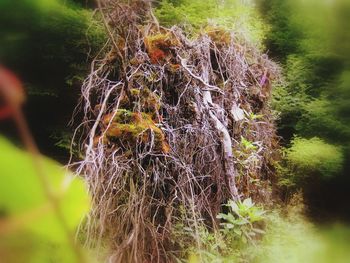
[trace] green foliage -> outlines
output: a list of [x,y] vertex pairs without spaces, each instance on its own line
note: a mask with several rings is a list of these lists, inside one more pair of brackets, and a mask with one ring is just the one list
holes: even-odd
[[328,181],[323,179],[329,179],[340,175],[343,171],[345,163],[345,157],[344,150],[347,148],[329,144],[317,137],[307,139],[299,137],[295,137],[291,142],[291,146],[284,149],[284,156],[282,162],[276,166],[278,178],[278,184],[288,191],[285,193],[288,195],[305,186],[312,181],[326,182]]
[[[274,89],[272,105],[279,114],[279,118],[278,122],[281,133],[286,139],[297,131],[300,135],[320,136],[318,127],[313,128],[310,122],[317,119],[331,118],[336,122],[341,122],[337,113],[336,102],[332,102],[327,98],[334,95],[329,94],[331,87],[337,85],[337,80],[340,69],[337,65],[337,60],[318,56],[311,56],[303,57],[299,55],[288,55],[284,71],[285,81]],[[316,104],[310,105],[321,100],[328,107],[318,114],[314,109],[319,108]],[[327,138],[336,137],[340,133],[334,130],[334,134],[329,130],[329,136],[323,135]],[[331,69],[327,70],[325,65],[332,65]]]
[[350,2],[346,0],[325,1],[311,0],[306,1],[300,0],[289,0],[291,14],[290,19],[294,25],[304,32],[304,36],[299,41],[304,53],[328,56],[336,56],[349,62],[350,56],[350,51],[348,43],[350,38],[350,32],[347,27],[350,21],[350,19],[348,15],[350,10]]
[[[37,175],[30,155],[18,149],[13,146],[3,138],[0,138],[0,176],[1,180],[0,191],[0,253],[4,262],[76,262],[72,248],[62,227],[61,221],[57,217],[52,205],[45,194],[42,184]],[[60,167],[54,162],[42,157],[43,168],[48,177],[48,183],[52,193],[54,194],[58,201],[65,220],[70,230],[74,233],[83,217],[89,208],[89,199],[87,195],[87,190],[84,183],[80,180],[64,173],[64,169]]]
[[346,111],[347,105],[344,99],[349,97],[349,93],[344,84],[342,87],[340,83],[347,83],[346,74],[338,75],[342,71],[339,60],[330,57],[314,56],[303,57],[299,55],[289,55],[286,62],[285,71],[285,81],[274,89],[272,105],[278,114],[278,127],[281,135],[288,140],[295,134],[302,136],[316,136],[327,139],[334,142],[340,143],[350,138],[350,129],[349,122],[341,111]]
[[344,71],[340,74],[339,79],[338,78],[339,83],[333,91],[332,94],[328,94],[336,101],[336,108],[338,116],[339,117],[340,117],[343,123],[350,127],[350,109],[349,105],[350,97],[350,69]]
[[248,118],[251,120],[256,120],[261,119],[265,116],[262,114],[255,114],[252,112],[250,112]]
[[317,230],[316,227],[300,215],[299,207],[288,207],[285,212],[277,209],[271,212],[264,214],[265,229],[265,233],[258,242],[241,247],[239,251],[234,249],[234,247],[226,247],[226,251],[230,251],[228,255],[211,251],[210,250],[193,252],[190,256],[187,262],[192,263],[212,262],[219,263],[244,262],[261,263],[298,263],[302,262],[315,263],[347,263],[350,256],[349,226],[341,225],[331,225]]
[[267,225],[266,233],[259,245],[248,249],[248,252],[252,259],[250,262],[257,263],[298,263],[302,262],[315,263],[330,263],[334,262],[341,263],[346,263],[350,256],[349,251],[349,227],[337,225],[328,227],[324,229],[317,229],[294,211],[286,216],[282,216],[280,212],[276,211],[269,214],[266,219]]
[[51,134],[65,128],[71,117],[80,90],[80,86],[89,69],[88,61],[102,46],[106,39],[106,35],[103,27],[99,21],[98,16],[94,16],[92,11],[84,9],[70,1],[58,0],[20,0],[16,1],[8,0],[0,0],[0,58],[1,64],[13,70],[21,79],[24,83],[29,95],[26,112],[34,134],[38,139],[39,146],[47,152],[58,154],[63,154],[63,150],[53,146],[56,142],[51,138]]
[[316,251],[320,250],[320,244],[311,225],[298,216],[298,214],[290,215],[287,217],[283,217],[279,212],[275,211],[267,216],[266,220],[267,222],[267,226],[266,233],[261,242],[255,249],[251,251],[254,256],[252,262],[270,262],[268,263],[277,262],[286,262],[310,262],[310,256],[315,256]]
[[255,205],[249,197],[242,202],[237,202],[229,201],[226,206],[230,209],[228,213],[220,213],[217,217],[218,219],[222,219],[225,221],[221,224],[222,228],[221,230],[223,234],[226,241],[232,245],[236,242],[241,242],[246,243],[253,240],[256,235],[264,232],[261,229],[253,227],[255,223],[264,220],[263,216],[265,213],[262,209],[256,206]]
[[286,150],[286,159],[288,167],[294,172],[294,176],[304,178],[313,175],[320,175],[324,177],[328,177],[333,176],[339,174],[342,170],[344,159],[343,153],[341,148],[337,146],[325,143],[324,141],[316,137],[310,139],[306,139],[297,137],[292,140],[292,146]]
[[[272,55],[276,56],[283,62],[286,81],[274,89],[273,104],[278,116],[278,126],[279,132],[288,144],[294,134],[305,137],[317,136],[333,143],[349,146],[350,136],[349,104],[350,94],[348,73],[349,69],[350,55],[349,45],[344,44],[350,36],[350,31],[344,26],[350,23],[348,14],[350,9],[350,2],[345,0],[325,1],[312,0],[308,1],[298,0],[294,1],[290,0],[259,0],[260,13],[270,25],[266,44]],[[282,167],[282,171],[290,168]],[[348,172],[344,170],[344,176]]]
[[53,90],[61,88],[53,80],[58,80],[61,85],[63,79],[67,80],[78,74],[86,73],[87,66],[85,61],[90,51],[94,52],[102,45],[105,38],[103,28],[92,17],[92,12],[77,7],[71,4],[56,0],[36,0],[38,1],[20,0],[14,6],[12,1],[8,0],[1,0],[0,5],[1,14],[0,19],[1,25],[7,25],[0,28],[0,57],[3,63],[15,68],[18,73],[28,82],[40,84],[36,86],[44,90]]
[[285,79],[283,83],[276,87],[273,91],[272,105],[278,116],[278,128],[283,137],[289,139],[295,131],[295,127],[304,111],[304,105],[308,104],[311,99],[307,92],[310,86],[308,82],[308,78],[311,73],[310,65],[299,56],[289,55],[286,64],[284,71]]
[[227,207],[227,212],[218,214],[217,218],[221,220],[220,229],[215,232],[210,230],[207,226],[201,225],[198,230],[198,235],[194,232],[192,228],[184,227],[182,224],[182,229],[178,228],[178,235],[185,237],[191,235],[193,239],[198,239],[201,244],[200,250],[190,243],[183,244],[183,248],[189,256],[189,262],[194,262],[211,263],[215,262],[220,263],[239,262],[242,260],[247,258],[245,251],[249,246],[255,244],[258,238],[263,232],[261,229],[261,224],[265,218],[265,212],[254,204],[249,197],[242,202],[229,201],[225,206],[224,211]]
[[296,130],[302,135],[307,136],[314,135],[319,136],[325,138],[350,138],[350,127],[340,120],[337,113],[337,105],[334,105],[334,103],[324,98],[316,99],[312,101],[307,104],[303,105],[304,112],[296,125]]
[[271,54],[284,62],[289,54],[295,53],[299,52],[300,48],[300,39],[302,36],[302,32],[291,18],[292,13],[290,1],[282,0],[257,0],[258,6],[261,14],[264,19],[270,26],[268,31],[266,35],[266,45]]
[[[279,113],[279,129],[283,137],[288,141],[294,133],[304,136],[319,136],[332,141],[348,140],[349,122],[339,115],[340,97],[338,93],[341,80],[341,73],[347,66],[350,52],[347,52],[348,48],[343,45],[344,41],[339,41],[341,34],[343,39],[347,39],[350,35],[348,31],[344,30],[344,25],[348,24],[349,18],[343,15],[350,7],[346,1],[338,0],[330,2],[312,0],[308,1],[274,0],[270,1],[260,0],[259,5],[261,13],[270,26],[270,30],[267,35],[267,46],[271,53],[279,58],[284,63],[285,69],[286,83],[281,87],[277,87],[274,92],[274,107]],[[344,89],[341,93],[350,93]]]
[[243,147],[246,151],[253,151],[257,150],[258,147],[251,142],[246,139],[245,138],[241,136],[241,143]]
[[253,1],[247,1],[229,0],[225,1],[213,0],[204,1],[200,0],[181,0],[177,1],[165,0],[160,2],[160,3],[156,10],[156,14],[161,23],[167,26],[181,25],[189,29],[189,31],[197,31],[201,28],[211,24],[222,26],[242,34],[253,42],[256,46],[261,47],[263,38],[266,31],[266,26],[262,22],[257,11],[256,10]]

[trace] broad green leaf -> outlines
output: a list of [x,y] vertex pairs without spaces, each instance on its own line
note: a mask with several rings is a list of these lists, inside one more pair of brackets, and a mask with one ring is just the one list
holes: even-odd
[[[1,136],[0,139],[0,237],[1,241],[0,246],[0,255],[8,251],[9,257],[8,262],[64,262],[74,262],[67,239],[67,236],[57,215],[46,195],[41,181],[38,176],[30,154],[15,147]],[[89,208],[89,199],[86,187],[81,179],[75,178],[55,162],[44,157],[40,157],[42,170],[43,170],[49,186],[57,201],[62,212],[64,219],[70,230],[74,234],[79,224]],[[18,258],[25,254],[27,259],[23,261]]]

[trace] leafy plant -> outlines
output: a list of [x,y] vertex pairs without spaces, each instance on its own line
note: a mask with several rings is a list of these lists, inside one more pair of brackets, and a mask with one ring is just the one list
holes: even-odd
[[243,146],[245,150],[249,151],[253,151],[257,150],[258,147],[251,142],[246,139],[242,136],[241,137],[241,143]]
[[[250,198],[248,198],[241,202],[235,202],[231,200],[224,206],[228,208],[227,213],[218,213],[217,218],[221,220],[219,231],[216,231],[205,225],[203,221],[197,222],[197,230],[194,231],[195,227],[192,225],[190,220],[187,224],[184,213],[180,217],[181,219],[175,227],[174,238],[174,242],[178,242],[183,252],[184,260],[178,259],[179,262],[206,262],[210,263],[239,262],[246,257],[245,251],[250,245],[255,244],[255,239],[265,232],[261,228],[261,224],[265,217],[265,211],[254,204]],[[195,240],[200,243],[200,247],[193,242]]]
[[223,226],[221,230],[223,232],[224,236],[228,238],[232,243],[236,241],[246,243],[249,241],[253,241],[254,237],[258,234],[262,234],[264,232],[262,230],[256,227],[256,223],[262,221],[264,218],[265,211],[258,207],[252,202],[251,198],[247,198],[242,203],[241,201],[237,202],[230,200],[225,206],[229,208],[229,213],[219,213],[217,217],[218,219],[222,219],[225,221],[219,225]]
[[262,114],[255,114],[252,112],[250,112],[249,115],[249,119],[252,120],[256,120],[261,119],[265,116]]

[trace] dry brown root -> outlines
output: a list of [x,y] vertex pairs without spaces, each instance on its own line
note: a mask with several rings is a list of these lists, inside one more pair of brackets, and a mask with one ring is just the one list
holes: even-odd
[[173,262],[176,257],[183,256],[179,251],[180,245],[173,232],[178,223],[193,230],[193,235],[187,246],[201,248],[200,229],[203,225],[212,231],[216,231],[218,223],[216,217],[221,205],[232,199],[252,197],[256,200],[271,200],[271,171],[276,154],[277,143],[272,115],[268,104],[272,80],[279,74],[275,64],[235,33],[216,27],[207,28],[194,40],[190,40],[177,26],[170,29],[159,27],[150,12],[148,1],[132,1],[128,4],[118,1],[99,1],[99,7],[110,37],[100,54],[91,64],[91,71],[82,88],[82,99],[77,109],[84,115],[74,137],[84,153],[84,159],[77,163],[77,172],[87,180],[93,199],[93,207],[87,225],[88,245],[93,246],[107,246],[111,262]]

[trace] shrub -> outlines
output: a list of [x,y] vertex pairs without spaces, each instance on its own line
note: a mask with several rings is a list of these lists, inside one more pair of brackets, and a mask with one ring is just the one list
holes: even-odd
[[287,165],[296,177],[305,177],[316,174],[325,177],[329,177],[338,174],[342,170],[344,158],[343,153],[341,147],[329,144],[320,139],[316,137],[309,139],[301,138],[297,137],[292,140],[292,144],[290,148],[286,150],[286,161]]
[[252,201],[250,197],[241,202],[237,202],[229,201],[226,205],[229,209],[229,213],[220,213],[217,217],[218,219],[222,219],[224,222],[220,224],[222,226],[221,230],[224,236],[226,241],[232,244],[239,243],[241,242],[246,243],[249,241],[254,242],[255,235],[263,233],[262,229],[257,228],[256,223],[261,221],[265,218],[263,216],[265,212],[260,208],[255,205]]
[[296,131],[295,127],[304,111],[304,105],[308,104],[310,100],[310,96],[307,95],[307,90],[310,88],[309,77],[312,73],[311,66],[303,57],[295,55],[290,55],[287,59],[284,71],[285,80],[279,86],[275,85],[273,92],[272,105],[278,116],[278,126],[280,134],[285,138],[290,139]]
[[316,99],[310,102],[304,106],[304,112],[296,126],[296,130],[301,134],[306,136],[315,135],[327,138],[331,138],[337,140],[340,138],[350,138],[350,131],[349,126],[340,119],[337,112],[337,104],[327,99],[322,98],[320,99]]

